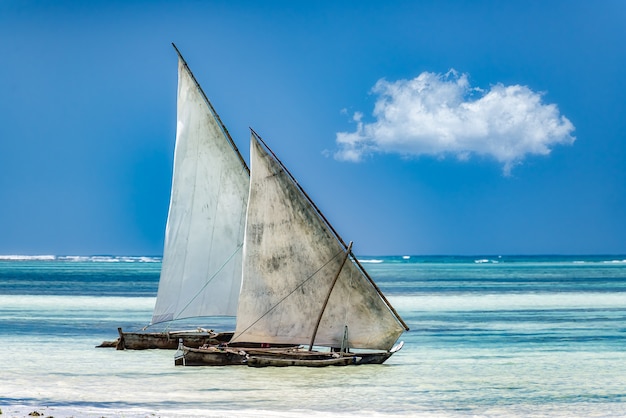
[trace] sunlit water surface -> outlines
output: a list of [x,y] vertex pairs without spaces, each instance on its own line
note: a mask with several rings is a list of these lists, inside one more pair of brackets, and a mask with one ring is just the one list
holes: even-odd
[[[626,416],[626,257],[363,257],[364,265],[412,329],[401,337],[406,346],[383,365],[317,368],[175,367],[172,350],[123,351],[94,347],[102,341],[115,339],[119,325],[133,331],[149,323],[158,281],[161,260],[149,258],[55,258],[50,259],[10,258],[0,259],[0,406],[4,416],[26,416],[33,410],[56,417],[107,416],[235,416],[252,417],[275,416],[421,416],[425,417],[506,416]],[[201,325],[225,330],[234,328],[234,319],[214,318]]]

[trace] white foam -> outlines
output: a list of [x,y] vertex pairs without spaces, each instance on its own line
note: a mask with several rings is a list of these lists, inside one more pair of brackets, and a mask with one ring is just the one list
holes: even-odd
[[0,260],[15,261],[23,261],[36,260],[51,261],[56,259],[56,256],[52,255],[0,255]]
[[377,259],[366,259],[362,260],[359,260],[359,262],[364,263],[383,263],[384,261],[385,260]]
[[114,263],[123,262],[133,263],[137,262],[146,263],[157,263],[161,261],[161,257],[137,256],[79,256],[65,255],[61,256],[51,255],[0,255],[0,261],[55,261],[78,262],[110,262]]
[[499,262],[498,260],[486,259],[478,259],[473,261],[475,262],[473,263],[480,264],[490,263],[493,264],[498,264]]
[[626,264],[626,259],[622,260],[611,260],[605,261],[602,263],[611,264]]

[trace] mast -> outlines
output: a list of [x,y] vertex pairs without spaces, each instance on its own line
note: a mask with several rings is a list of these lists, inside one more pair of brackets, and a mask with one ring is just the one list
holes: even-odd
[[317,320],[316,325],[313,332],[309,348],[309,351],[312,351],[316,335],[323,315],[331,295],[333,289],[348,258],[350,254],[352,246],[352,242],[350,242],[349,246],[341,264],[332,282],[329,290]]

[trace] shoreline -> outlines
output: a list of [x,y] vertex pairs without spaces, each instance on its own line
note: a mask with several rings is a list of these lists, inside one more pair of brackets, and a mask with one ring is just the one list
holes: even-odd
[[48,406],[40,406],[20,404],[0,404],[0,418],[29,418],[33,417],[50,418],[111,418],[115,417],[132,418],[188,418],[192,417],[213,418],[265,418],[269,417],[288,418],[305,417],[320,418],[324,417],[341,418],[355,418],[365,416],[376,418],[407,418],[412,417],[435,418],[452,417],[448,414],[414,413],[387,414],[368,410],[349,413],[341,413],[329,411],[301,410],[286,411],[266,410],[218,410],[210,411],[206,409],[190,409],[154,410],[138,407],[119,407],[107,408],[99,407],[62,405]]

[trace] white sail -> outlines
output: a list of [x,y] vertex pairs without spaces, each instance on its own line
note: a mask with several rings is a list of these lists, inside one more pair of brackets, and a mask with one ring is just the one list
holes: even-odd
[[249,185],[249,175],[248,170],[207,99],[183,59],[179,54],[178,73],[177,129],[171,196],[166,229],[162,269],[152,324],[184,318],[207,316],[232,316],[236,314],[241,280],[242,250]]
[[[317,210],[277,159],[266,151],[253,132],[251,140],[251,179],[244,250],[243,275],[235,335],[231,341],[249,342],[310,344],[317,320],[334,279],[341,267],[346,249]],[[341,347],[347,325],[348,347],[389,350],[405,329],[401,320],[390,308],[374,286],[358,265],[350,259],[344,266],[333,289],[315,338],[315,345]]]

